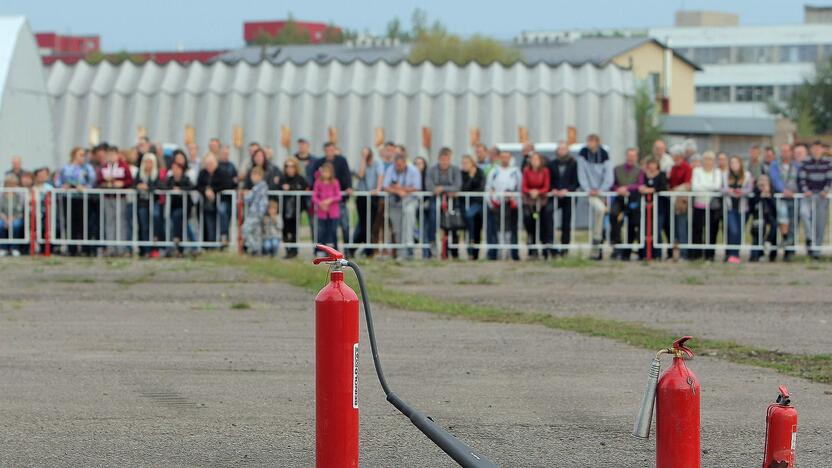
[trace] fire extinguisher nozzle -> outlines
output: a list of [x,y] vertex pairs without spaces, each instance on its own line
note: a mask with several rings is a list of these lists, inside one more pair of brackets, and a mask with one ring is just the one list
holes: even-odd
[[658,378],[661,364],[658,355],[652,362],[648,373],[648,377],[641,405],[635,421],[633,432],[633,436],[644,439],[649,438],[650,431],[653,415]]

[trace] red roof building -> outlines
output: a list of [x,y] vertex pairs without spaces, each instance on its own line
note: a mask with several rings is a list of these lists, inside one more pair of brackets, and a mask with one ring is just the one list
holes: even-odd
[[[286,20],[268,21],[244,22],[244,39],[246,43],[251,43],[261,35],[266,34],[273,37],[277,35],[285,26],[287,22]],[[304,29],[309,33],[310,43],[315,44],[323,42],[325,32],[328,27],[327,23],[309,22],[295,21],[295,23],[300,29]]]
[[62,35],[52,32],[36,33],[36,41],[42,55],[57,55],[62,54],[73,55],[84,55],[88,53],[100,50],[100,38],[98,35],[76,36]]

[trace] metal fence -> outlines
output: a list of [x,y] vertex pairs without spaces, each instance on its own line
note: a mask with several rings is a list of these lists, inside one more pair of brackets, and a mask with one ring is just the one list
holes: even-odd
[[[779,248],[789,252],[828,252],[830,205],[825,197],[796,195],[790,198],[779,194],[769,199],[735,198],[716,192],[663,192],[653,195],[621,196],[614,192],[594,194],[575,192],[533,200],[518,193],[467,192],[446,196],[417,191],[402,199],[384,192],[353,192],[342,200],[339,219],[327,222],[315,211],[310,191],[269,191],[266,196],[275,202],[282,225],[279,244],[287,252],[313,252],[325,229],[337,231],[340,248],[368,253],[388,253],[400,257],[459,256],[492,258],[548,255],[566,252],[596,252],[603,249],[654,257],[675,247],[691,258],[712,257],[719,252],[762,252]],[[42,192],[16,188],[0,189],[0,246],[36,251],[142,253],[157,249],[200,249],[223,248],[242,250],[251,225],[244,222],[250,218],[243,193],[225,191],[210,200],[198,191],[159,190],[146,192],[129,189],[55,189]]]

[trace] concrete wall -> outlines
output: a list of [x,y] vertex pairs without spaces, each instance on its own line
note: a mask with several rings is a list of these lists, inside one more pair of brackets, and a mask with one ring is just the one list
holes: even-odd
[[[689,115],[694,113],[694,102],[695,98],[694,77],[695,69],[689,64],[674,55],[671,71],[670,114],[677,115]],[[639,47],[620,55],[614,59],[614,63],[623,67],[632,67],[635,78],[642,80],[648,79],[652,73],[658,73],[660,78],[660,86],[664,86],[664,48],[654,43],[646,43]]]

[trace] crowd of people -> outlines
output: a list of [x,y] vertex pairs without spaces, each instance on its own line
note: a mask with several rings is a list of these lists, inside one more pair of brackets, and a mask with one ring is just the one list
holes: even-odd
[[[221,247],[228,244],[234,194],[243,200],[242,231],[245,251],[253,255],[277,255],[282,247],[287,258],[298,255],[299,227],[307,223],[313,241],[338,247],[338,238],[352,246],[349,253],[413,258],[416,245],[425,259],[438,255],[459,258],[459,245],[466,245],[468,259],[479,259],[483,230],[487,241],[486,258],[496,260],[502,252],[519,261],[520,225],[525,229],[528,258],[554,258],[569,254],[578,200],[586,206],[593,258],[602,259],[605,241],[612,245],[612,258],[623,260],[639,257],[715,260],[719,234],[725,232],[726,261],[738,264],[747,231],[751,237],[750,261],[758,261],[766,253],[773,262],[782,248],[785,261],[793,256],[798,231],[802,227],[809,255],[818,259],[826,230],[829,192],[832,187],[832,160],[824,143],[782,145],[778,150],[751,145],[747,157],[698,150],[692,139],[668,148],[662,139],[655,142],[651,154],[640,154],[634,147],[627,150],[623,163],[616,165],[598,136],[590,134],[578,150],[561,141],[549,159],[528,142],[519,154],[478,144],[455,165],[453,150],[441,147],[432,166],[423,156],[411,158],[404,146],[391,142],[362,150],[356,167],[352,167],[334,142],[324,143],[322,156],[315,156],[307,139],[297,139],[297,151],[278,168],[270,148],[251,142],[245,162],[238,168],[230,159],[230,148],[215,137],[202,155],[194,142],[179,148],[156,144],[143,136],[133,148],[121,149],[103,142],[90,149],[73,148],[66,164],[54,171],[46,166],[27,172],[20,157],[14,157],[3,187],[56,192],[57,236],[67,240],[67,253],[74,255],[120,255],[130,253],[133,232],[137,232],[141,256],[183,255],[189,242],[200,241]],[[24,238],[24,192],[4,189],[0,203],[0,242]],[[642,249],[629,247],[642,238],[644,204],[657,205],[655,227]],[[0,255],[26,253],[28,246],[18,243],[0,244]],[[153,241],[168,240],[171,246],[161,250]],[[84,192],[100,188],[94,197]],[[437,243],[436,234],[441,232],[444,242]],[[436,253],[437,244],[447,246]]]

